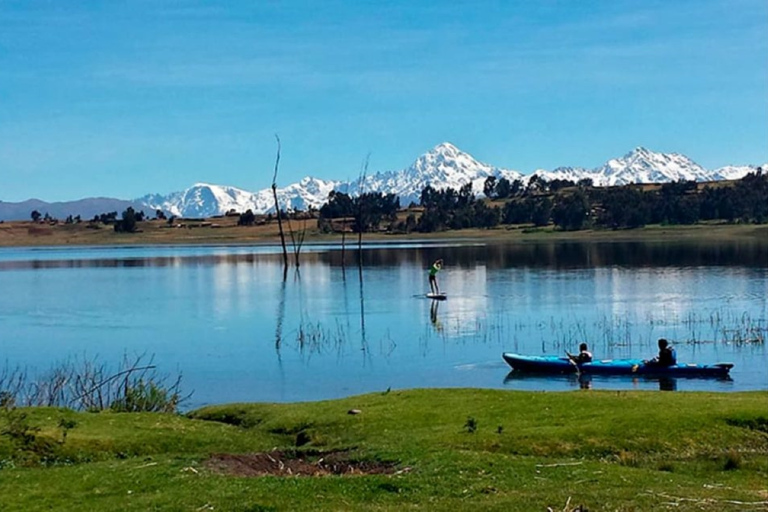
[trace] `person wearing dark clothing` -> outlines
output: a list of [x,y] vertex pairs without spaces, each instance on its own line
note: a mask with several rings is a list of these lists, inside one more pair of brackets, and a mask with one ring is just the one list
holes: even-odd
[[658,340],[659,354],[654,358],[644,362],[649,365],[666,366],[677,365],[676,352],[666,339],[662,338]]
[[584,363],[591,362],[593,358],[592,354],[588,351],[588,347],[586,343],[581,343],[579,347],[579,355],[574,355],[567,352],[566,353],[570,360],[576,364],[580,364]]

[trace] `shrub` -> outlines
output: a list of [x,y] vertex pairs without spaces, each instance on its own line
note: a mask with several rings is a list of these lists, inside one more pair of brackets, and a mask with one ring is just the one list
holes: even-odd
[[110,404],[110,409],[115,412],[175,412],[178,406],[180,399],[178,392],[172,388],[168,389],[161,386],[153,381],[145,382],[140,379],[139,381],[125,386],[123,396],[116,399]]
[[[17,406],[28,407],[40,406],[61,407],[82,411],[96,412],[108,409],[129,412],[137,411],[176,412],[179,405],[191,395],[182,396],[180,392],[180,376],[169,385],[167,378],[156,374],[152,358],[145,364],[145,355],[141,354],[132,359],[125,357],[115,370],[95,359],[71,360],[54,364],[49,371],[32,377],[22,368],[0,368],[0,408],[9,411]],[[69,430],[68,424],[60,424],[60,429]]]

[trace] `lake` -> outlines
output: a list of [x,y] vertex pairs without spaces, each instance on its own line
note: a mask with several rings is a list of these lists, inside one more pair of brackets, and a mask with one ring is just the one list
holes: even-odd
[[[271,246],[229,246],[0,248],[0,365],[26,368],[30,374],[41,373],[57,363],[75,358],[117,363],[126,355],[151,355],[163,374],[183,374],[182,389],[194,392],[185,407],[236,401],[308,401],[393,389],[421,387],[475,387],[530,390],[615,389],[742,391],[768,388],[766,313],[768,306],[768,241],[747,240],[717,243],[505,243],[427,242],[364,245],[361,270],[357,267],[358,251],[347,249],[343,257],[339,245],[304,246],[299,273],[291,266],[284,280],[279,248]],[[599,378],[582,383],[575,377],[525,377],[510,372],[500,353],[562,354],[586,340],[596,358],[653,357],[659,336],[672,340],[681,362],[734,362],[730,380],[693,379]],[[427,268],[436,257],[446,260],[438,280],[449,299],[438,302],[427,299]]]

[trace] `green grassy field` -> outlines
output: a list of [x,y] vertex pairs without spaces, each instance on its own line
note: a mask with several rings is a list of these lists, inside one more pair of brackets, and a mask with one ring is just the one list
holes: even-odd
[[[0,510],[219,510],[246,511],[279,510],[502,510],[507,511],[572,510],[581,505],[587,510],[767,510],[768,499],[768,391],[730,394],[590,391],[557,393],[457,389],[394,391],[320,402],[289,404],[237,404],[208,407],[183,416],[141,413],[82,413],[50,408],[19,409],[0,415]],[[312,462],[337,449],[346,459],[389,468],[389,474],[245,476],[241,469],[229,474],[207,462],[212,454],[246,454],[283,449],[282,460],[303,456]],[[18,436],[20,422],[27,428],[40,428],[25,440]],[[76,422],[63,439],[62,419]]]

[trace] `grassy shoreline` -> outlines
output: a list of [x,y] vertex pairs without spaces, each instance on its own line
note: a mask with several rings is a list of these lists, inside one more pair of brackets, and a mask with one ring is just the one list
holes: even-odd
[[[566,510],[582,505],[588,510],[764,510],[768,504],[768,410],[768,392],[719,393],[683,393],[604,391],[540,392],[468,389],[422,389],[375,393],[328,401],[287,404],[252,403],[210,406],[182,416],[156,413],[83,413],[47,408],[23,409],[29,423],[39,429],[36,443],[48,447],[48,459],[35,459],[35,451],[21,449],[6,435],[0,436],[0,486],[4,510],[397,510]],[[207,462],[212,454],[279,453],[271,450],[317,458],[333,451],[344,453],[351,459],[395,465],[389,474],[356,474],[316,476],[245,476],[216,469]],[[76,422],[62,443],[61,417]],[[7,429],[6,419],[0,419],[0,429]]]
[[[280,244],[276,223],[254,226],[237,226],[234,219],[209,219],[205,221],[180,221],[177,227],[169,227],[165,221],[150,221],[139,223],[139,233],[115,233],[110,226],[101,226],[97,229],[89,228],[87,223],[64,225],[37,224],[30,221],[21,221],[0,223],[0,247],[81,246],[166,245],[195,245]],[[444,241],[448,240],[496,243],[530,243],[571,241],[576,242],[593,241],[608,242],[639,241],[658,242],[688,240],[722,241],[727,240],[768,240],[768,226],[744,224],[698,224],[687,226],[663,226],[657,225],[631,230],[599,230],[559,231],[552,228],[533,229],[521,226],[502,226],[492,229],[469,229],[427,233],[393,234],[377,233],[363,235],[364,242]],[[316,228],[315,221],[310,219],[307,223],[305,243],[341,243],[341,235],[320,233]],[[347,236],[347,247],[356,245],[356,235]],[[294,221],[294,229],[300,229],[300,224]],[[286,235],[289,248],[291,238]]]

